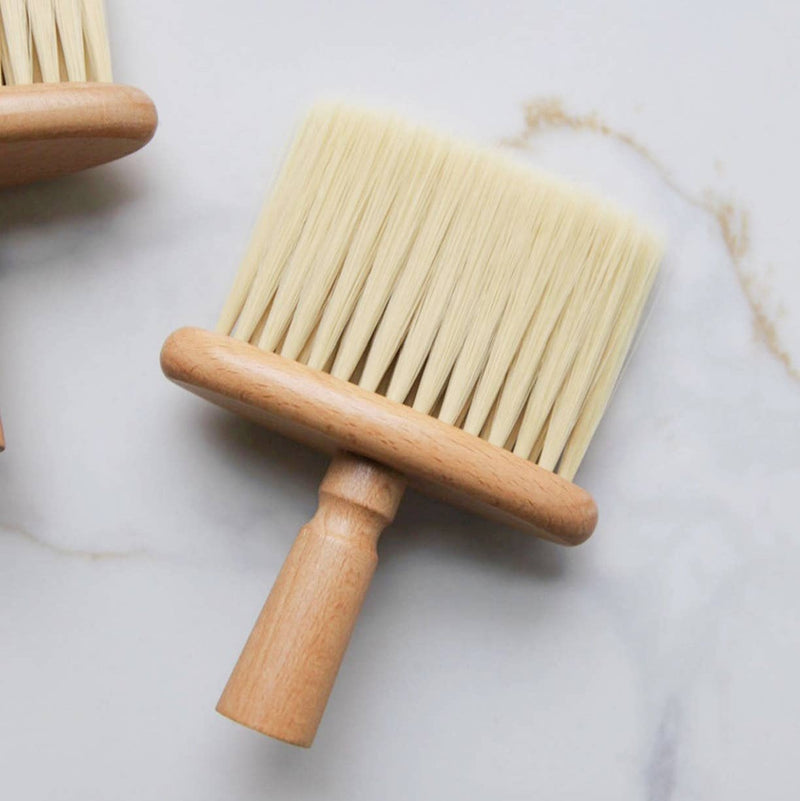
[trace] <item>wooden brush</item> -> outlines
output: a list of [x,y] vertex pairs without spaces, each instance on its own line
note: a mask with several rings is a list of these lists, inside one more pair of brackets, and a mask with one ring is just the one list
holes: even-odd
[[152,138],[157,124],[156,112],[152,102],[141,90],[112,83],[111,63],[103,0],[0,0],[0,69],[3,75],[0,90],[0,187],[24,184],[77,171],[111,161],[138,150]]
[[608,205],[497,154],[462,145],[391,117],[332,104],[313,108],[302,127],[263,212],[215,333],[183,328],[166,340],[161,357],[164,374],[193,392],[288,435],[334,454],[321,486],[318,512],[299,534],[219,702],[218,711],[251,728],[297,745],[310,746],[377,561],[376,545],[380,532],[393,518],[407,483],[560,544],[573,545],[587,539],[596,524],[596,507],[590,495],[571,482],[616,382],[661,258],[661,243],[645,227]]
[[[140,149],[153,137],[157,124],[157,113],[151,100],[141,90],[112,83],[111,60],[103,0],[0,0],[0,189],[53,178],[109,162]],[[0,452],[6,446],[0,422]]]

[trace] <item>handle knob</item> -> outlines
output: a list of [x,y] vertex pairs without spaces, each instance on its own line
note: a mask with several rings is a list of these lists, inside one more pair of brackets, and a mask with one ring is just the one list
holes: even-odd
[[289,743],[306,747],[311,745],[377,563],[377,541],[383,529],[393,520],[407,482],[400,474],[373,461],[344,452],[334,458],[320,486],[318,510],[310,522],[301,529],[217,705],[218,712],[246,726]]

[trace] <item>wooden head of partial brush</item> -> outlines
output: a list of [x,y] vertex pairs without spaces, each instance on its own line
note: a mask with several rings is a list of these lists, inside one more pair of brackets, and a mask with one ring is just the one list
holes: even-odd
[[310,746],[377,561],[376,545],[380,532],[392,520],[407,483],[560,544],[575,545],[589,537],[596,523],[593,498],[571,481],[601,416],[622,365],[660,259],[660,244],[645,228],[606,205],[499,156],[468,147],[391,118],[338,106],[319,106],[307,117],[264,211],[215,333],[183,328],[166,340],[161,363],[167,377],[210,400],[334,455],[321,487],[318,512],[297,538],[219,702],[218,711],[257,730],[295,744]]
[[0,68],[2,72],[0,91],[0,188],[48,179],[112,161],[140,149],[152,138],[157,124],[157,115],[152,101],[139,89],[113,84],[103,0],[0,0]]

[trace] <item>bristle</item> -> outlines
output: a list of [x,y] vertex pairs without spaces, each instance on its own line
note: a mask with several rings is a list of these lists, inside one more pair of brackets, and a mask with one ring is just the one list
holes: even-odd
[[262,214],[217,329],[425,411],[572,479],[598,424],[621,369],[661,258],[661,244],[648,230],[603,202],[495,154],[457,143],[389,117],[339,106],[323,106],[311,110]]
[[[578,341],[574,359],[567,370],[561,369],[552,404],[548,400],[547,408],[538,410],[539,420],[549,415],[541,452],[537,457],[538,463],[550,470],[554,470],[595,376],[613,325],[622,313],[622,304],[635,267],[640,260],[639,243],[636,239],[635,229],[620,220],[617,226],[619,232],[606,257],[608,269],[599,281],[599,286],[590,290],[590,302],[584,305],[580,313],[585,317],[585,330],[579,333],[575,324],[570,326]],[[531,451],[529,421],[523,420],[515,448],[521,443],[521,453],[528,455]],[[541,423],[535,423],[531,426],[536,437],[545,428]],[[535,391],[528,404],[536,404]]]
[[54,0],[41,0],[41,2],[28,3],[28,13],[34,51],[35,51],[42,83],[57,83],[60,79],[60,70],[58,36],[54,6]]
[[[309,366],[323,369],[347,325],[348,334],[341,342],[333,372],[341,377],[350,378],[367,344],[354,340],[357,332],[372,331],[383,311],[395,279],[401,267],[406,265],[410,246],[428,209],[435,182],[440,178],[444,147],[440,140],[431,136],[412,140],[413,145],[404,164],[410,180],[400,183],[391,199],[392,214],[387,214],[380,222],[380,230],[365,257],[359,259],[355,248],[351,252],[327,301],[309,360]],[[379,347],[374,342],[370,353],[379,353]]]
[[17,85],[43,82],[52,83],[63,81],[80,82],[87,81],[112,82],[110,54],[103,0],[0,0],[0,62],[3,85]]
[[[309,202],[328,155],[320,144],[330,133],[335,121],[335,110],[328,114],[327,109],[317,108],[309,114],[301,131],[291,148],[280,179],[273,193],[265,202],[249,245],[218,323],[217,330],[228,333],[237,325],[236,336],[245,340],[251,337],[260,320],[250,321],[243,311],[246,300],[251,296],[262,301],[270,296],[279,276],[279,269],[293,249],[305,218],[301,215],[290,218],[291,213]],[[253,284],[258,275],[258,284]]]
[[398,225],[394,232],[394,258],[383,262],[377,257],[365,288],[346,331],[332,373],[341,378],[349,378],[360,359],[366,354],[366,361],[361,379],[362,386],[375,391],[388,370],[404,337],[420,299],[426,291],[434,258],[454,216],[459,196],[465,191],[465,181],[470,177],[460,166],[460,159],[450,152],[445,157],[433,185],[427,187],[421,218],[417,218],[415,227],[403,232]]
[[111,60],[110,47],[104,0],[82,0],[82,16],[87,68],[87,76],[93,76],[89,79],[101,82],[111,82],[113,78]]
[[[490,426],[486,435],[490,442],[502,446],[506,445],[538,377],[544,352],[581,272],[588,270],[590,250],[597,237],[597,217],[584,199],[557,191],[547,201],[550,208],[545,224],[536,237],[528,268],[537,281],[531,293],[517,293],[493,341],[493,352],[489,358],[489,369],[480,382],[476,394],[477,406],[482,412],[494,408]],[[465,428],[473,433],[482,431],[483,419],[473,418],[470,408]]]
[[[516,293],[531,294],[530,283],[541,274],[538,269],[530,269],[531,256],[535,240],[540,232],[546,206],[546,188],[539,186],[530,192],[526,175],[518,175],[516,181],[510,183],[510,190],[506,200],[507,208],[501,213],[506,217],[505,229],[486,265],[486,270],[479,271],[483,284],[478,291],[478,304],[471,320],[464,319],[464,340],[454,364],[439,413],[441,419],[451,424],[471,413],[478,414],[474,393],[476,382],[494,366],[489,364],[489,353],[496,336],[513,305],[513,298]],[[467,406],[469,395],[473,395],[473,401]],[[476,427],[479,434],[484,420]]]
[[78,82],[86,80],[86,62],[82,31],[81,0],[54,0],[55,14],[64,62],[67,81]]
[[514,445],[514,452],[528,459],[540,433],[543,429],[561,389],[565,376],[573,365],[579,350],[593,336],[598,316],[616,313],[616,308],[609,303],[609,296],[619,280],[617,273],[620,260],[624,258],[624,244],[619,236],[626,231],[617,220],[610,220],[606,226],[599,225],[575,285],[549,338],[539,364],[535,382],[525,407],[519,432]]
[[[312,112],[288,160],[273,196],[264,208],[249,249],[241,268],[229,303],[224,313],[237,325],[236,334],[238,338],[249,340],[271,302],[286,264],[292,256],[305,227],[314,200],[327,174],[336,168],[341,157],[342,141],[347,141],[349,134],[345,121],[339,127],[339,116],[335,110],[323,109],[316,113]],[[243,305],[240,311],[236,310],[239,294]]]
[[306,343],[309,333],[316,323],[323,303],[350,250],[356,230],[364,231],[363,217],[367,202],[379,203],[381,185],[391,181],[392,163],[396,157],[389,137],[390,127],[376,121],[366,120],[344,142],[340,157],[324,176],[292,255],[279,281],[273,308],[258,343],[263,349],[274,350],[286,335],[281,351],[287,358],[294,359]]
[[630,276],[618,314],[612,324],[612,329],[593,382],[561,456],[558,469],[559,474],[571,480],[577,471],[609,401],[630,349],[640,319],[657,273],[662,256],[663,245],[659,239],[642,237],[641,247],[636,268],[630,271]]
[[31,36],[25,0],[0,0],[0,23],[2,27],[2,68],[4,84],[31,83],[33,79],[33,66]]

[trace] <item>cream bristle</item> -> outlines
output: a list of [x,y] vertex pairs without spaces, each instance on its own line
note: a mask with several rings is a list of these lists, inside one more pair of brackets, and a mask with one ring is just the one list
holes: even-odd
[[55,83],[63,81],[81,82],[85,81],[112,82],[111,63],[104,4],[103,0],[0,0],[0,63],[3,85],[16,85],[36,83]]
[[[382,220],[379,234],[365,258],[357,259],[350,254],[327,302],[311,353],[308,364],[317,369],[323,369],[348,322],[353,320],[348,332],[368,332],[373,330],[384,309],[395,276],[406,261],[410,245],[428,209],[435,181],[439,178],[445,148],[441,141],[431,136],[416,147],[405,164],[409,180],[398,187],[391,200],[391,213]],[[352,336],[340,345],[337,366],[333,368],[334,374],[345,373],[342,377],[349,378],[364,349],[364,343],[353,342]],[[352,350],[355,357],[353,363],[348,364],[348,353]],[[373,264],[381,264],[381,270],[371,270]],[[374,346],[370,352],[376,352],[378,347]]]
[[2,26],[2,68],[4,84],[18,84],[33,83],[33,67],[31,33],[29,28],[26,4],[25,0],[0,0],[0,22]]
[[272,350],[289,325],[280,353],[289,359],[296,359],[306,343],[334,283],[346,260],[351,256],[357,259],[367,258],[380,230],[381,217],[385,218],[389,205],[386,200],[396,189],[403,155],[404,130],[394,131],[394,126],[376,124],[358,132],[331,182],[329,189],[319,194],[275,296],[275,310],[268,320],[259,342],[261,348]]
[[[503,177],[492,170],[477,166],[470,169],[476,179],[465,193],[437,251],[428,253],[432,258],[424,293],[402,345],[387,394],[393,400],[404,402],[424,365],[424,370],[414,401],[415,408],[428,413],[435,402],[443,380],[442,372],[448,371],[447,359],[457,345],[457,330],[453,331],[453,310],[460,316],[468,315],[475,293],[473,288],[475,270],[482,269],[491,247],[491,236],[497,222],[497,212],[503,187]],[[428,357],[432,350],[442,351],[442,365]]]
[[595,233],[595,238],[577,282],[548,341],[540,362],[537,375],[522,418],[522,423],[513,449],[515,453],[527,457],[544,426],[560,390],[565,376],[572,365],[579,347],[593,334],[593,324],[597,315],[616,313],[614,306],[607,308],[608,299],[604,291],[614,286],[619,279],[615,272],[624,253],[620,235],[626,231],[620,220],[611,220],[607,226],[602,226]]
[[104,0],[82,0],[82,14],[87,70],[87,74],[92,76],[91,80],[106,82],[112,82],[112,71],[110,47]]
[[[568,376],[560,386],[551,408],[541,452],[537,459],[539,464],[553,471],[556,466],[596,372],[613,324],[622,312],[622,302],[625,296],[624,292],[630,282],[632,272],[640,257],[638,243],[635,237],[635,229],[620,222],[619,230],[624,234],[616,239],[608,257],[610,270],[602,279],[602,285],[594,291],[591,310],[586,310],[586,331],[580,338],[575,358],[569,369]],[[532,450],[526,446],[523,437],[530,436],[524,420],[517,442],[522,443],[521,452],[528,453]],[[544,426],[533,424],[537,436]],[[533,394],[529,404],[536,405],[536,400]]]
[[397,231],[396,244],[402,244],[402,250],[395,253],[396,258],[388,262],[389,270],[377,259],[342,341],[332,372],[337,377],[348,379],[364,354],[371,339],[360,384],[371,391],[376,389],[386,373],[402,342],[420,299],[426,290],[433,262],[454,215],[459,198],[469,181],[470,175],[461,168],[460,154],[449,153],[443,164],[435,186],[431,187],[422,218],[413,232]]
[[78,82],[86,80],[86,61],[83,38],[81,0],[54,0],[55,14],[66,71],[67,81]]
[[454,364],[438,416],[446,422],[453,424],[472,410],[472,403],[467,410],[467,402],[480,376],[488,370],[489,350],[514,293],[524,290],[526,276],[534,276],[538,271],[528,269],[534,240],[541,228],[541,216],[543,193],[540,186],[530,192],[527,177],[520,175],[511,185],[511,190],[506,198],[507,208],[500,213],[505,216],[504,231],[486,265],[486,269],[478,271],[482,282],[478,289],[478,304],[470,320],[463,318],[463,341]]
[[429,413],[572,479],[616,384],[660,261],[663,246],[648,230],[602,201],[493,153],[457,143],[390,117],[330,104],[311,110],[262,213],[217,329]]
[[[251,337],[259,320],[251,323],[242,310],[248,297],[255,296],[253,300],[271,298],[272,288],[278,279],[278,269],[291,252],[306,217],[296,211],[305,208],[310,201],[329,154],[326,148],[320,146],[330,135],[336,120],[336,109],[318,108],[310,113],[287,158],[285,166],[273,193],[264,204],[253,235],[218,323],[217,331],[228,333],[237,325],[236,337],[246,340]],[[258,284],[254,283],[258,273]]]
[[[541,272],[541,280],[530,295],[518,294],[493,342],[498,353],[490,355],[490,365],[496,358],[498,367],[492,374],[494,382],[490,385],[482,380],[476,393],[486,409],[496,407],[487,437],[493,444],[504,446],[516,424],[540,370],[542,356],[576,282],[589,263],[587,256],[596,232],[597,217],[583,200],[560,195],[551,198],[550,203],[559,208],[559,212],[548,219],[549,227],[540,231],[531,256],[530,269]],[[474,434],[479,431],[477,423],[468,413],[466,429]]]
[[60,71],[58,37],[53,0],[40,0],[42,2],[28,3],[28,15],[34,48],[42,82],[47,83],[57,83],[60,79]]
[[663,244],[657,239],[643,239],[637,268],[631,271],[619,313],[613,322],[611,334],[601,359],[600,366],[561,456],[558,469],[559,474],[571,480],[577,471],[610,399],[627,357],[662,258]]
[[[279,182],[272,202],[266,207],[242,269],[249,269],[249,259],[254,259],[255,272],[238,318],[236,335],[243,340],[250,340],[273,297],[286,264],[293,256],[311,214],[313,202],[320,194],[320,188],[330,184],[330,173],[336,170],[343,157],[344,145],[352,134],[352,127],[333,110],[329,124],[318,131],[314,129],[316,115],[312,114],[308,123],[309,131],[307,136],[300,135],[297,151],[293,153]],[[240,275],[240,282],[247,278]],[[260,259],[254,256],[260,251]]]

